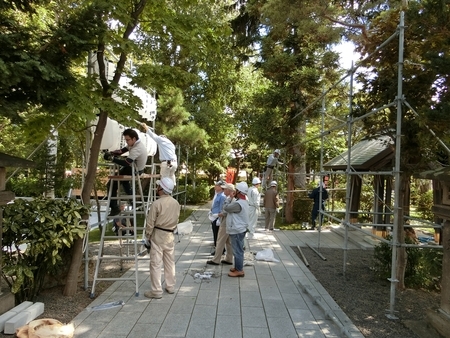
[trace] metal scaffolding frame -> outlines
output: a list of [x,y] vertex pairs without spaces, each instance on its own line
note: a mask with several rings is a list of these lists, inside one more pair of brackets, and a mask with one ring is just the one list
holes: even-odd
[[[403,225],[403,220],[399,219],[400,212],[399,199],[401,170],[400,166],[402,126],[402,105],[406,105],[417,117],[417,112],[408,104],[403,95],[404,33],[405,28],[404,21],[404,12],[401,12],[398,26],[395,32],[372,53],[365,58],[369,60],[376,52],[398,37],[398,51],[399,49],[397,80],[397,95],[394,101],[376,109],[360,117],[353,117],[352,106],[354,74],[361,65],[362,61],[351,67],[347,74],[327,90],[317,99],[303,110],[298,115],[322,101],[322,110],[321,133],[305,142],[321,137],[320,172],[316,174],[321,178],[329,173],[346,175],[348,179],[352,175],[392,175],[394,182],[394,207],[389,214],[393,215],[393,224],[371,224],[371,226],[377,226],[392,227],[392,237],[390,241],[374,234],[369,235],[391,246],[392,255],[390,285],[390,305],[386,315],[390,319],[399,319],[395,314],[395,301],[396,289],[398,281],[396,277],[397,263],[397,247],[413,247],[442,249],[442,245],[422,245],[399,243],[398,234],[399,227]],[[354,123],[385,109],[393,106],[397,107],[395,141],[395,164],[392,171],[378,171],[356,172],[351,165],[352,130]],[[328,93],[350,75],[349,113],[347,121],[328,130],[324,131],[325,98]],[[338,171],[326,172],[323,167],[323,151],[325,138],[333,132],[347,126],[348,131],[346,171]],[[345,230],[344,237],[343,273],[345,274],[349,240],[348,232],[350,228],[361,231],[360,227],[350,223],[350,209],[346,208],[344,221],[334,216],[326,210],[318,210],[322,215],[343,225]],[[351,189],[351,180],[347,179],[346,186],[346,205],[350,205]],[[450,149],[436,135],[430,128],[426,126],[429,132],[433,135],[450,155]],[[442,228],[442,225],[426,222],[430,228]],[[319,223],[318,249],[320,250],[320,237],[321,223]]]

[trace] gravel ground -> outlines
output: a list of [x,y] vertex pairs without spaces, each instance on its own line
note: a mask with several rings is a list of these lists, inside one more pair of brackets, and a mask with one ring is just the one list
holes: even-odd
[[[311,248],[301,248],[308,262],[310,270],[331,296],[358,328],[365,337],[377,338],[386,337],[420,337],[419,332],[410,329],[410,323],[418,323],[423,326],[426,315],[426,309],[435,308],[439,305],[440,297],[438,293],[409,289],[402,292],[396,292],[395,309],[398,320],[391,320],[386,317],[386,311],[389,307],[390,295],[390,282],[386,280],[381,280],[376,277],[371,269],[373,257],[373,250],[349,250],[347,257],[346,274],[343,276],[343,249],[321,249],[320,253],[328,260],[322,260]],[[291,248],[302,258],[297,248]],[[426,337],[432,337],[429,333]]]

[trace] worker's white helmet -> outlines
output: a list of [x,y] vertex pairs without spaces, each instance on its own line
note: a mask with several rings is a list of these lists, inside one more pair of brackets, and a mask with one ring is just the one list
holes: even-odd
[[277,186],[277,182],[275,181],[271,181],[270,183],[270,187],[276,186],[275,187]]
[[240,191],[241,193],[246,195],[248,192],[248,187],[247,183],[242,181],[242,182],[237,183],[236,186],[236,190]]
[[174,185],[173,180],[167,177],[164,177],[160,180],[156,181],[156,184],[160,186],[166,193],[171,194],[174,188]]
[[260,184],[261,182],[261,181],[258,177],[254,177],[252,181],[252,184],[255,185]]
[[280,152],[280,149],[275,149],[274,153],[280,154],[281,150]]

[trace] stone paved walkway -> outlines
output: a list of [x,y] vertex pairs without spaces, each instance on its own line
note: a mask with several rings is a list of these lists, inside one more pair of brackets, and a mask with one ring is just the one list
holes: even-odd
[[[192,234],[182,237],[176,245],[176,289],[174,294],[164,293],[162,299],[148,300],[143,293],[150,289],[148,260],[139,262],[139,295],[135,295],[135,283],[128,281],[117,281],[94,300],[90,307],[123,300],[123,306],[96,311],[87,309],[79,314],[73,321],[76,327],[75,338],[112,337],[116,338],[127,337],[139,338],[159,337],[227,338],[336,337],[364,337],[315,278],[291,247],[311,245],[326,248],[343,248],[343,238],[332,231],[278,231],[267,233],[258,228],[254,239],[246,241],[247,251],[246,255],[245,278],[231,278],[227,276],[230,265],[213,266],[205,265],[210,256],[212,238],[211,225],[207,216],[209,205],[197,208],[191,217],[195,226]],[[270,248],[279,262],[255,261],[253,253]],[[196,274],[204,275],[211,272],[211,279],[195,278]],[[357,249],[357,245],[350,243],[348,249]]]

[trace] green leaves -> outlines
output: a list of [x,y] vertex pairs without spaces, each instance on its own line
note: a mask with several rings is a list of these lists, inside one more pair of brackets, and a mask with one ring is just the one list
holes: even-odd
[[74,240],[84,237],[85,227],[81,222],[81,215],[87,213],[89,209],[72,199],[62,200],[54,200],[42,198],[32,200],[17,199],[14,203],[6,206],[4,210],[2,249],[4,253],[4,259],[2,263],[2,276],[20,300],[30,300],[39,293],[46,275],[50,271],[64,270],[63,265],[67,258],[67,249],[71,247]]

